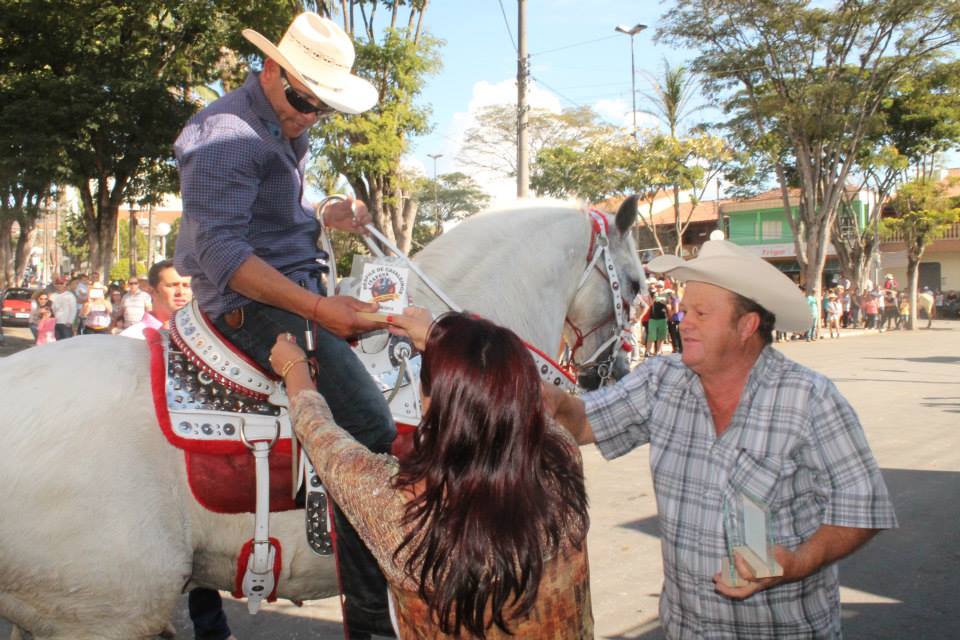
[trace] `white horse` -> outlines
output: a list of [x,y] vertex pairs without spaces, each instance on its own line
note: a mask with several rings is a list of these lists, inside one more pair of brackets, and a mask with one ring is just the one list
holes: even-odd
[[[38,639],[149,638],[163,630],[182,591],[198,586],[231,590],[238,551],[252,533],[252,516],[209,513],[194,500],[187,484],[182,452],[170,446],[156,425],[148,376],[149,351],[145,342],[106,336],[84,336],[21,352],[0,361],[0,403],[4,414],[0,433],[0,616]],[[532,344],[550,354],[557,348],[565,317],[584,328],[609,318],[612,302],[605,279],[589,276],[580,290],[576,287],[587,264],[591,222],[574,208],[542,207],[477,215],[421,253],[422,268],[465,307],[512,328]],[[297,601],[332,596],[338,591],[332,557],[315,556],[306,545],[302,510],[271,514],[270,533],[281,540],[283,553],[277,596]],[[631,297],[642,273],[629,232],[635,218],[635,204],[631,198],[610,226],[609,237],[620,281]],[[429,295],[419,291],[417,303],[427,304]],[[587,351],[604,340],[601,330]]]

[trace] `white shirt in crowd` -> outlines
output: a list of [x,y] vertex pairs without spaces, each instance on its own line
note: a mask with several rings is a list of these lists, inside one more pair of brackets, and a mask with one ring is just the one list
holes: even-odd
[[58,293],[56,292],[49,294],[49,299],[51,303],[56,324],[72,325],[77,315],[78,309],[77,299],[72,292],[66,290]]
[[152,303],[151,296],[142,290],[135,293],[126,293],[121,300],[121,307],[123,311],[123,321],[124,327],[129,327],[139,322],[143,319],[145,313],[152,309]]

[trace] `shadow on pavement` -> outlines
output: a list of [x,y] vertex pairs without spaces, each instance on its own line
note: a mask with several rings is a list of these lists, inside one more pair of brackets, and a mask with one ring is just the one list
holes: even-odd
[[960,363],[960,357],[956,356],[929,356],[925,357],[908,357],[904,358],[886,357],[867,357],[864,359],[873,360],[893,360],[920,363],[941,364],[956,364]]
[[[928,640],[956,639],[960,628],[960,609],[957,605],[956,578],[960,573],[960,472],[949,472],[884,469],[883,474],[895,506],[900,525],[899,529],[881,532],[877,537],[840,565],[841,586],[846,588],[842,613],[844,636],[848,639],[898,640],[908,638]],[[662,640],[665,636],[657,620],[604,637],[613,640]],[[651,535],[659,536],[659,529],[653,517],[619,525]]]
[[[225,596],[223,600],[224,610],[232,631],[237,637],[249,640],[343,640],[344,632],[340,622],[300,616],[296,614],[297,608],[287,600],[265,605],[254,617],[248,613],[246,601],[234,600]],[[176,638],[182,640],[190,640],[194,637],[191,623],[187,611],[186,596],[182,596],[182,602],[176,608],[173,623],[178,632]]]

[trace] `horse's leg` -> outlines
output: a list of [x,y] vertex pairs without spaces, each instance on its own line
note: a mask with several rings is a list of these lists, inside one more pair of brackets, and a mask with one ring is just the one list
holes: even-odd
[[10,398],[2,428],[4,446],[0,448],[0,485],[5,489],[0,511],[0,615],[40,639],[108,639],[153,638],[168,621],[191,570],[193,551],[184,500],[190,495],[182,476],[182,454],[168,446],[156,423],[146,377],[147,363],[146,345],[138,341],[106,336],[88,336],[65,341],[5,358],[0,364],[0,391]]

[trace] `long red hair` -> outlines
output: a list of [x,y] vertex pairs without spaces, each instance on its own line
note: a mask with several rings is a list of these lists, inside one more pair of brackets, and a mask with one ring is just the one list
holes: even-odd
[[534,362],[520,339],[506,328],[462,314],[447,314],[434,322],[423,357],[420,381],[431,402],[414,438],[413,453],[400,462],[397,487],[423,487],[407,505],[403,522],[410,530],[397,551],[412,546],[406,567],[444,634],[459,635],[462,629],[481,639],[493,624],[509,633],[509,618],[522,616],[533,607],[546,560],[555,556],[565,541],[580,549],[589,526],[583,475],[570,444],[559,434],[547,428],[543,411],[540,382]]

